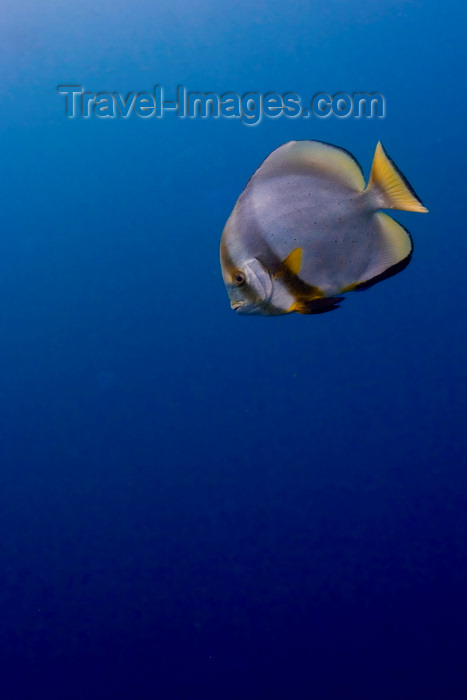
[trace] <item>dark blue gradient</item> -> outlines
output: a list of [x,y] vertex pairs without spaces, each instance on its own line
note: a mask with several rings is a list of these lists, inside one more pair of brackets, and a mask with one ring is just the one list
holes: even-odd
[[[227,6],[211,0],[55,2],[10,0],[4,4],[0,29],[2,208],[0,256],[0,695],[6,700],[395,700],[462,700],[467,697],[467,584],[466,331],[465,134],[464,3],[306,0],[240,2]],[[269,152],[287,140],[316,138],[345,147],[360,161],[367,176],[379,138],[430,210],[430,215],[396,213],[395,218],[410,230],[416,248],[407,270],[365,292],[350,294],[339,310],[318,317],[242,318],[231,312],[220,274],[218,248],[222,227],[248,178]],[[299,93],[305,99],[319,92],[380,92],[387,102],[385,119],[265,119],[253,128],[237,120],[141,119],[68,119],[57,85],[78,84],[93,92],[151,92],[158,83],[174,93],[178,84],[194,91]]]

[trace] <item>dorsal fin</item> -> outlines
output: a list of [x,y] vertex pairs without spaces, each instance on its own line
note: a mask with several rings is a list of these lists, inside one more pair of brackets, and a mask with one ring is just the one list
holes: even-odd
[[363,191],[365,183],[361,168],[355,158],[346,150],[324,142],[303,140],[305,141],[292,141],[282,145],[270,154],[254,174],[253,178],[267,178],[290,174],[310,174],[314,173],[330,177],[355,191]]

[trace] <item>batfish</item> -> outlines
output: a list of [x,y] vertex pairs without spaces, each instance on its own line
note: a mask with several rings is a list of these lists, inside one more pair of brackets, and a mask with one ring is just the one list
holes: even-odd
[[428,212],[408,182],[378,142],[366,188],[361,166],[349,152],[336,146],[318,141],[291,141],[281,146],[270,154],[249,180],[226,223],[221,240],[221,267],[232,308],[242,314],[278,315],[294,312],[305,314],[323,313],[337,308],[346,292],[364,289],[400,271],[410,262],[413,248],[412,240],[406,229],[381,210],[394,209],[416,212]]

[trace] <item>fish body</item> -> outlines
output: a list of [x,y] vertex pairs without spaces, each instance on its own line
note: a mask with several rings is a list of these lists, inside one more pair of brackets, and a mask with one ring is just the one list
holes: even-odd
[[380,211],[384,208],[423,212],[427,211],[403,176],[378,142],[367,188],[358,162],[344,149],[317,141],[291,141],[273,151],[249,180],[225,226],[221,241],[221,264],[223,276],[233,309],[240,313],[274,315],[295,312],[308,314],[325,312],[337,307],[343,293],[371,285],[397,272],[409,263],[412,252],[412,241],[407,231],[393,219]]

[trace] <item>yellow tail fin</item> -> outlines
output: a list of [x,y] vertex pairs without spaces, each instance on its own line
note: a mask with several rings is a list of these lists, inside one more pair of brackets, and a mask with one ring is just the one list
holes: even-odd
[[421,202],[402,173],[397,168],[385,151],[381,143],[377,143],[368,186],[366,190],[377,189],[381,208],[385,208],[402,210],[414,212],[427,212],[428,210]]

